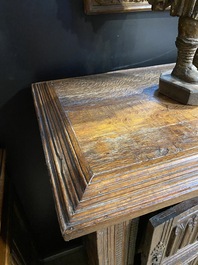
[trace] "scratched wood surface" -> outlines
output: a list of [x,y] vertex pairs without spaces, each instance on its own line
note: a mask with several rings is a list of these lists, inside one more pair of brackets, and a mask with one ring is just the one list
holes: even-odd
[[87,234],[107,226],[119,223],[198,195],[198,112],[196,107],[182,105],[170,100],[164,96],[158,94],[158,82],[160,73],[170,70],[174,65],[166,65],[113,72],[104,74],[37,83],[32,85],[34,101],[47,163],[50,174],[58,216],[63,237],[67,240]]

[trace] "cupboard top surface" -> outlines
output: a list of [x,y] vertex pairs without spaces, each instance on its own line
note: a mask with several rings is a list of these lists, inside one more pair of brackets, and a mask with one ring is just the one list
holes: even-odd
[[157,85],[160,73],[171,69],[173,65],[166,65],[120,71],[97,75],[45,82],[33,84],[33,94],[47,163],[50,172],[58,215],[63,236],[67,240],[97,230],[103,226],[132,218],[178,202],[196,195],[198,190],[197,165],[198,157],[197,153],[198,147],[198,116],[197,107],[182,105],[159,94]]

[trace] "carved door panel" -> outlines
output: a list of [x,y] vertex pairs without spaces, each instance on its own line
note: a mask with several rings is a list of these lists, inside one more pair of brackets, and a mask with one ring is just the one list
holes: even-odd
[[148,225],[146,235],[143,246],[142,257],[141,265],[198,265],[198,197],[193,199],[183,202],[160,213],[156,215],[150,219]]

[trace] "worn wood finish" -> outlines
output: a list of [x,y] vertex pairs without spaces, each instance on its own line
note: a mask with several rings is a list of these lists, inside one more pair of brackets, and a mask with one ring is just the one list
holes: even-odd
[[198,252],[198,196],[196,198],[183,202],[160,213],[150,219],[146,234],[145,242],[143,247],[142,260],[142,265],[164,265],[187,264],[197,264]]
[[197,258],[193,260],[187,265],[197,265],[198,263],[198,258]]
[[0,150],[0,231],[1,229],[1,225],[2,211],[3,201],[4,187],[5,171],[5,150],[1,149]]
[[39,123],[47,164],[50,174],[58,216],[62,233],[65,240],[69,240],[136,217],[196,196],[198,191],[198,112],[196,107],[181,105],[158,93],[158,84],[160,73],[172,69],[173,65],[168,65],[120,71],[98,75],[38,83],[32,86],[35,105]]
[[135,253],[136,241],[138,226],[138,218],[134,219],[135,220],[126,221],[116,225],[108,227],[86,236],[86,247],[90,265],[134,265],[134,257]]
[[84,5],[85,13],[88,14],[95,14],[108,13],[129,12],[146,11],[151,10],[151,5],[149,5],[147,0],[141,0],[143,1],[135,0],[113,0],[115,1],[109,0],[84,0]]

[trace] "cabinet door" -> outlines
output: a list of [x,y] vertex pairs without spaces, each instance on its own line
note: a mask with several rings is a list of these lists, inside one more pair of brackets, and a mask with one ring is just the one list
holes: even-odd
[[142,265],[189,265],[198,265],[198,197],[193,199],[183,202],[160,213],[149,219],[149,221],[143,246],[142,251]]

